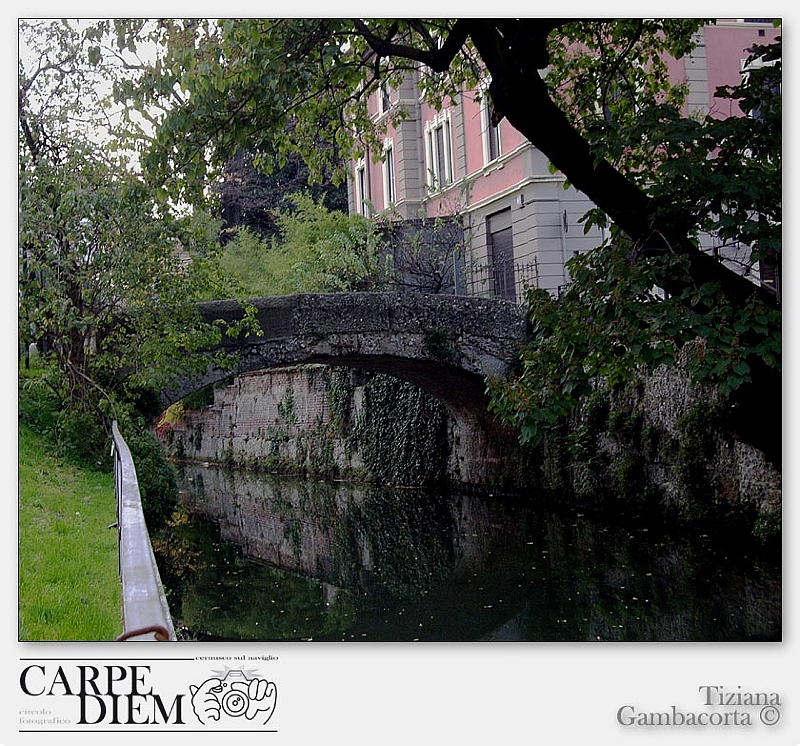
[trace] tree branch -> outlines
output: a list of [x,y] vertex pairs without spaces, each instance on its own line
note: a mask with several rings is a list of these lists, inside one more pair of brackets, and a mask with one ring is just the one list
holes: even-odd
[[[445,72],[461,49],[468,38],[468,22],[458,19],[440,47],[424,49],[393,41],[397,34],[397,30],[394,24],[390,30],[395,30],[390,36],[380,37],[373,33],[362,19],[353,19],[354,26],[370,47],[377,57],[398,57],[416,61],[427,66],[436,72]],[[419,29],[416,25],[408,24],[414,29],[419,33]],[[432,37],[428,36],[429,42]]]

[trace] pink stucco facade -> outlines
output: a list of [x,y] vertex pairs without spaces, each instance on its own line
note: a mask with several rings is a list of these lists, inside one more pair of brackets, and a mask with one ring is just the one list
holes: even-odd
[[773,42],[781,33],[780,29],[773,28],[757,27],[724,21],[715,26],[709,26],[704,29],[710,99],[710,112],[712,116],[723,118],[730,116],[738,116],[742,114],[737,104],[714,96],[717,88],[726,85],[737,85],[741,80],[741,68],[754,44],[765,44]]
[[[402,219],[441,215],[460,215],[469,239],[468,266],[479,269],[476,277],[465,285],[467,292],[498,294],[495,266],[501,261],[512,266],[506,274],[502,295],[512,300],[521,300],[526,284],[543,287],[555,293],[569,280],[565,262],[573,255],[595,247],[605,238],[597,229],[585,234],[580,219],[593,205],[577,190],[564,188],[564,178],[549,171],[547,159],[504,119],[495,131],[489,124],[486,97],[475,91],[465,91],[438,112],[421,101],[417,77],[410,75],[400,88],[390,92],[390,105],[403,105],[410,115],[395,128],[390,127],[386,133],[385,152],[391,151],[391,169],[382,155],[375,163],[372,152],[354,166],[350,190],[351,210],[371,214],[387,212]],[[712,95],[719,85],[735,85],[741,81],[741,65],[753,44],[770,42],[782,32],[767,22],[749,22],[723,19],[698,31],[696,49],[688,58],[669,61],[672,77],[689,83],[688,110],[696,114],[724,117],[741,114],[737,107]],[[369,104],[376,120],[381,117],[381,103],[376,95]]]

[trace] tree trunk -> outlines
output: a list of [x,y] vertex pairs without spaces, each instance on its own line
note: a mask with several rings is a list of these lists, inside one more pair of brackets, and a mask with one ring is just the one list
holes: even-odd
[[[508,21],[476,20],[470,23],[469,33],[492,78],[489,91],[495,109],[550,160],[572,184],[600,208],[647,255],[674,253],[690,258],[689,285],[697,288],[716,281],[733,308],[740,308],[755,296],[762,303],[773,308],[778,302],[773,294],[725,267],[713,257],[699,250],[679,225],[659,223],[655,202],[605,160],[597,161],[590,146],[553,101],[538,71],[547,58],[546,35],[553,27],[553,19],[542,19],[540,32],[532,31],[527,38],[528,43],[508,32]],[[758,360],[749,359],[754,381],[736,392],[726,425],[732,434],[762,450],[772,463],[781,466],[781,373]],[[688,288],[684,278],[665,276],[660,284],[668,293],[678,295]]]

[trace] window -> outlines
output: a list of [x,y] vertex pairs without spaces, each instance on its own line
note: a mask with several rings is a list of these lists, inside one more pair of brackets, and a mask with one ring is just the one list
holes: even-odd
[[387,140],[384,144],[383,176],[384,196],[384,206],[388,207],[392,205],[396,202],[396,190],[395,167],[393,143],[391,140]]
[[486,134],[487,144],[487,160],[492,161],[498,158],[501,154],[500,124],[494,125],[490,122],[488,126]]
[[358,213],[367,216],[369,210],[368,206],[369,202],[368,184],[365,161],[363,158],[357,162],[356,169],[355,189],[356,193],[356,209]]
[[617,111],[625,107],[635,111],[637,107],[636,91],[641,89],[638,85],[632,86],[623,76],[619,76],[616,82],[607,90],[599,94],[599,101],[601,108],[603,118],[608,122],[614,122],[618,117]]
[[740,60],[740,68],[742,83],[748,83],[751,74],[755,71],[763,71],[760,86],[764,92],[759,103],[746,114],[754,119],[763,119],[762,105],[769,102],[770,96],[781,95],[781,77],[780,72],[773,75],[768,75],[769,70],[764,70],[776,66],[776,60],[765,60],[764,55],[756,58],[748,58]]
[[514,256],[511,216],[510,208],[487,218],[487,230],[488,246],[491,265],[491,290],[496,297],[515,302],[516,298]]
[[482,130],[484,157],[484,163],[487,164],[496,159],[501,155],[500,123],[493,125],[492,120],[492,110],[485,84],[481,93],[481,108]]
[[387,113],[391,107],[391,88],[388,83],[384,81],[380,85],[377,95],[378,110],[378,114],[382,115]]
[[426,123],[425,130],[425,143],[428,186],[432,189],[441,189],[452,183],[454,178],[453,166],[450,117],[449,111],[440,114],[433,120]]

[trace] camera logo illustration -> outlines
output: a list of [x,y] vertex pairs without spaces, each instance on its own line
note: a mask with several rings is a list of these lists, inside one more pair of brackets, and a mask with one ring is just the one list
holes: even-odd
[[250,675],[243,670],[232,669],[225,672],[213,672],[225,674],[223,678],[212,677],[197,685],[190,685],[191,703],[195,714],[201,723],[205,725],[211,722],[229,722],[233,719],[242,719],[254,724],[264,725],[270,720],[275,710],[277,695],[276,683]]

